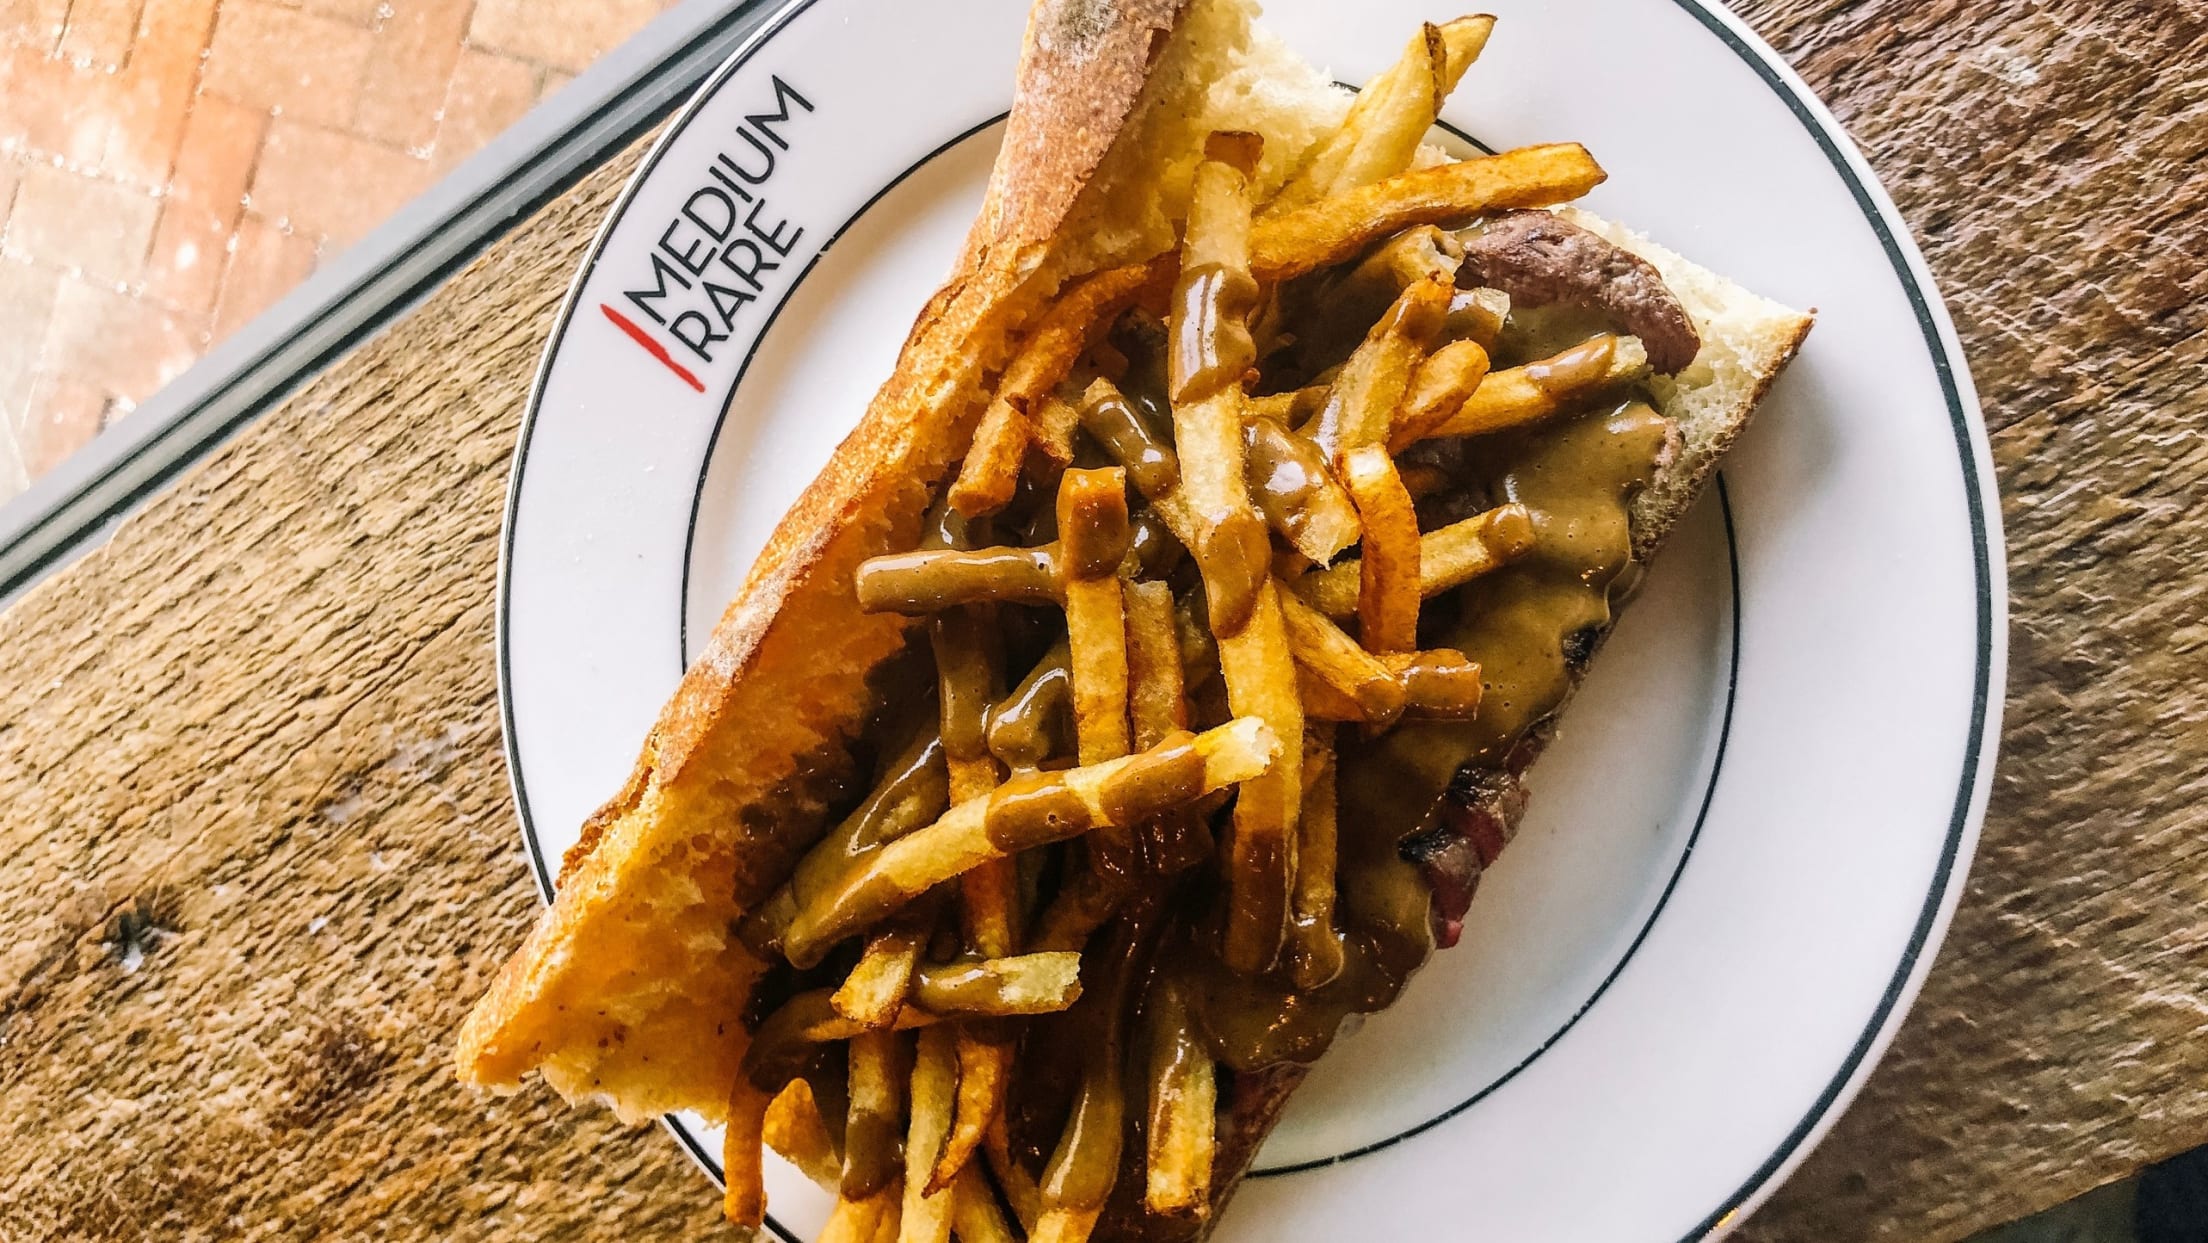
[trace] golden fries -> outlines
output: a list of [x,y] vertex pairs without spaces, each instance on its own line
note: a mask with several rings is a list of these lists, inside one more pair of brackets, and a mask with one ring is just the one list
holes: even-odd
[[840,1198],[816,1243],[893,1243],[897,1237],[901,1192],[894,1186],[865,1199]]
[[1072,675],[1078,757],[1081,764],[1096,764],[1125,755],[1131,747],[1128,718],[1128,661],[1119,569],[1130,543],[1124,471],[1117,467],[1099,470],[1068,470],[1061,481],[1057,504],[1065,577],[1064,592]]
[[1160,988],[1151,1011],[1148,1045],[1148,1096],[1145,1204],[1151,1213],[1201,1216],[1207,1213],[1216,1147],[1216,1069],[1204,1044],[1189,1027],[1185,1006],[1174,987]]
[[1373,760],[1369,742],[1404,721],[1471,721],[1480,710],[1483,670],[1460,650],[1418,647],[1422,602],[1531,554],[1536,515],[1514,502],[1422,534],[1418,515],[1452,514],[1522,490],[1520,438],[1410,450],[1421,441],[1529,427],[1649,374],[1640,341],[1606,334],[1536,363],[1494,370],[1490,352],[1572,332],[1579,319],[1544,317],[1542,288],[1513,284],[1535,309],[1515,319],[1501,290],[1455,288],[1472,234],[1452,231],[1496,212],[1576,199],[1606,176],[1578,144],[1543,145],[1414,170],[1425,135],[1494,24],[1482,15],[1424,28],[1304,156],[1269,203],[1256,202],[1257,135],[1216,131],[1203,144],[1173,253],[1095,272],[1033,269],[1030,309],[999,349],[957,376],[973,438],[951,481],[934,488],[919,547],[858,563],[850,587],[864,611],[905,616],[933,659],[933,687],[887,664],[850,755],[876,786],[773,885],[748,880],[736,933],[750,950],[782,959],[729,1100],[727,1215],[742,1224],[764,1218],[763,1143],[839,1195],[824,1238],[843,1243],[1086,1243],[1106,1213],[1134,1207],[1185,1233],[1210,1217],[1222,1158],[1220,1058],[1236,1067],[1317,1051],[1339,1020],[1329,985],[1363,998],[1394,932],[1367,919],[1362,821],[1341,815],[1338,765]]
[[867,611],[921,615],[962,605],[993,602],[1056,603],[1060,596],[1057,547],[995,548],[975,550],[926,550],[875,557],[860,564],[853,584],[861,605]]
[[955,1035],[946,1027],[933,1027],[921,1030],[910,1082],[909,1121],[904,1150],[904,1190],[899,1238],[902,1243],[948,1243],[955,1200],[949,1188],[929,1190],[930,1177],[950,1131],[955,1101],[957,1073]]
[[1549,206],[1581,197],[1603,181],[1606,174],[1579,143],[1535,146],[1400,174],[1264,218],[1251,232],[1250,268],[1260,282],[1275,282],[1348,260],[1376,240],[1417,224],[1455,224],[1506,208]]
[[1488,40],[1495,18],[1482,15],[1460,18],[1440,27],[1428,23],[1413,38],[1397,63],[1367,83],[1338,129],[1319,142],[1267,211],[1287,210],[1403,171],[1436,120],[1441,105]]
[[1487,286],[1470,289],[1460,289],[1453,295],[1444,326],[1444,335],[1452,340],[1470,340],[1488,351],[1494,348],[1511,307],[1510,296],[1500,290]]
[[987,1023],[964,1023],[957,1030],[958,1091],[952,1127],[930,1177],[930,1191],[949,1185],[968,1171],[969,1162],[987,1134],[989,1127],[1000,1117],[1011,1076],[1014,1045]]
[[1250,419],[1246,426],[1248,484],[1267,523],[1306,559],[1323,566],[1359,538],[1361,532],[1353,503],[1329,468],[1325,452],[1311,441],[1271,420]]
[[1161,581],[1131,583],[1124,589],[1130,685],[1130,711],[1134,744],[1146,749],[1188,726],[1186,695],[1170,587]]
[[1489,374],[1459,407],[1436,422],[1423,434],[1428,437],[1480,435],[1525,426],[1544,420],[1592,397],[1646,376],[1650,370],[1646,350],[1637,337],[1600,335],[1549,358]]
[[1293,901],[1289,973],[1299,988],[1314,991],[1335,979],[1343,971],[1344,951],[1333,921],[1336,885],[1337,807],[1333,726],[1322,725],[1307,728],[1305,743],[1306,786],[1303,818],[1299,831],[1298,864]]
[[764,1145],[783,1156],[825,1190],[836,1192],[840,1186],[842,1162],[807,1081],[794,1079],[770,1104],[763,1118],[762,1135]]
[[[1522,505],[1507,504],[1419,536],[1418,587],[1421,598],[1432,597],[1521,558],[1533,549],[1535,534],[1530,512]],[[1350,561],[1300,577],[1293,586],[1298,594],[1320,611],[1337,620],[1358,614],[1363,570],[1361,561]]]
[[872,926],[905,902],[981,863],[1075,836],[1101,825],[1132,825],[1267,771],[1282,760],[1282,744],[1261,719],[1242,718],[1192,737],[1184,735],[1127,758],[1050,774],[1034,774],[1012,780],[987,797],[956,805],[934,824],[883,846],[818,899],[801,906],[784,939],[784,956],[800,967],[815,965],[835,942]]
[[[1211,629],[1218,641],[1230,707],[1238,716],[1262,719],[1286,746],[1260,780],[1246,780],[1237,794],[1228,863],[1229,913],[1225,952],[1228,963],[1246,972],[1262,971],[1277,955],[1283,930],[1299,785],[1301,706],[1269,567],[1270,543],[1250,496],[1241,455],[1244,422],[1242,376],[1256,361],[1247,321],[1257,293],[1248,269],[1252,239],[1248,171],[1255,164],[1256,146],[1235,136],[1214,134],[1197,169],[1184,242],[1169,383],[1185,501],[1193,513],[1193,530],[1182,534],[1203,574]],[[1178,516],[1160,508],[1170,525]]]
[[1417,367],[1441,329],[1451,291],[1445,279],[1422,279],[1405,288],[1344,366],[1318,416],[1311,438],[1340,468],[1346,468],[1346,455],[1355,449],[1386,444],[1393,419]]
[[1070,710],[1072,694],[1069,644],[1063,640],[1051,647],[1007,697],[992,710],[987,731],[989,749],[993,755],[1014,771],[1037,769],[1054,754],[1053,720]]
[[1017,1243],[985,1178],[978,1169],[969,1166],[962,1169],[956,1182],[953,1228],[960,1243]]
[[948,492],[951,508],[968,517],[993,512],[1011,499],[1034,431],[1031,415],[1095,337],[1117,313],[1133,303],[1164,268],[1138,263],[1093,274],[1060,295],[1006,370],[995,397],[985,411],[959,475]]
[[915,926],[885,928],[870,937],[861,958],[831,999],[835,1012],[868,1028],[885,1028],[893,1025],[911,984],[924,940],[922,928]]
[[728,1104],[722,1154],[725,1180],[724,1217],[738,1226],[757,1228],[764,1220],[766,1201],[763,1168],[765,1118],[774,1095],[753,1084],[747,1075],[738,1074]]
[[1213,631],[1223,636],[1239,632],[1248,622],[1269,550],[1264,524],[1251,500],[1242,465],[1244,374],[1256,361],[1247,323],[1258,293],[1247,267],[1250,232],[1248,172],[1257,158],[1254,144],[1215,133],[1195,174],[1179,284],[1175,291],[1176,321],[1169,385],[1182,478],[1179,492],[1193,511],[1196,528],[1183,537],[1205,578]]
[[1412,501],[1384,448],[1373,443],[1350,450],[1345,459],[1346,484],[1358,507],[1364,531],[1357,610],[1361,643],[1372,652],[1408,651],[1416,647],[1418,614],[1422,597],[1420,568],[1421,542]]
[[1483,692],[1482,669],[1460,652],[1449,649],[1433,649],[1428,651],[1391,654],[1384,658],[1404,684],[1407,714],[1423,719],[1469,720],[1476,714]]
[[1070,952],[1038,952],[995,959],[973,959],[926,965],[916,975],[913,986],[913,1001],[936,1015],[969,1014],[1000,1016],[1047,1013],[1065,1009],[1080,993],[1079,954]]
[[1089,385],[1078,411],[1079,424],[1124,467],[1130,480],[1144,497],[1155,497],[1173,489],[1179,482],[1179,458],[1173,446],[1155,432],[1111,380],[1100,377]]
[[992,1121],[984,1140],[984,1150],[998,1185],[1021,1228],[1032,1237],[1042,1212],[1040,1187],[1034,1175],[1020,1163],[1010,1150],[1006,1120],[1000,1115]]
[[1075,436],[1080,427],[1079,411],[1075,405],[1055,393],[1049,393],[1039,399],[1033,419],[1033,448],[1037,457],[1048,467],[1041,472],[1042,478],[1070,467],[1073,460]]
[[[1290,742],[1263,774],[1243,781],[1236,796],[1224,866],[1229,900],[1221,955],[1229,966],[1249,975],[1264,971],[1277,958],[1285,932],[1300,793],[1300,745]],[[1263,719],[1271,737],[1300,740],[1303,724],[1302,704],[1276,586],[1269,574],[1261,582],[1251,620],[1239,633],[1219,639],[1219,656],[1231,710],[1242,719]]]
[[1101,1214],[1100,1209],[1046,1209],[1041,1214],[1030,1236],[1030,1243],[1085,1243],[1090,1237]]
[[898,1174],[898,1137],[902,1129],[905,1089],[911,1061],[910,1039],[892,1031],[866,1031],[850,1037],[848,1048],[849,1100],[845,1130],[845,1152],[840,1185],[841,1196],[856,1200],[871,1198],[890,1186]]
[[[1406,706],[1403,682],[1383,660],[1360,646],[1321,612],[1291,592],[1281,592],[1280,600],[1289,643],[1300,673],[1307,674],[1351,703],[1354,718],[1323,712],[1325,719],[1357,719],[1383,727],[1394,722]],[[1321,695],[1320,706],[1330,708],[1332,703]],[[1312,697],[1305,695],[1307,708]]]
[[1454,413],[1474,393],[1488,373],[1490,361],[1486,349],[1475,340],[1455,340],[1433,352],[1418,365],[1387,432],[1386,441],[1393,454],[1428,436],[1430,430]]

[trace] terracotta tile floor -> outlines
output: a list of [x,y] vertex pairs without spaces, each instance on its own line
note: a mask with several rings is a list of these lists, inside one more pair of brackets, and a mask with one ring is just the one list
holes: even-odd
[[394,210],[673,0],[0,0],[0,501],[19,492]]

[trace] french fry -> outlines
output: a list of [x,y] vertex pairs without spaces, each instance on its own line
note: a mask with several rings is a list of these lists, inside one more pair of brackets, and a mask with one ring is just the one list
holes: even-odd
[[1078,760],[1085,765],[1120,758],[1131,749],[1128,719],[1128,662],[1121,584],[1117,572],[1131,543],[1123,469],[1115,467],[1096,470],[1069,470],[1063,476],[1057,498],[1075,718]]
[[1071,1209],[1060,1208],[1043,1210],[1030,1236],[1030,1243],[1087,1243],[1101,1215],[1100,1209]]
[[1032,548],[1002,547],[971,550],[923,550],[879,556],[860,563],[853,582],[861,608],[867,611],[922,615],[962,605],[998,602],[1041,604],[1058,602],[1061,594],[1056,545]]
[[1159,988],[1152,998],[1148,1047],[1147,1153],[1144,1206],[1153,1214],[1204,1216],[1208,1211],[1216,1144],[1216,1070],[1206,1047],[1189,1025],[1184,1001],[1171,985]]
[[756,1229],[763,1223],[766,1204],[763,1165],[764,1143],[763,1134],[766,1115],[775,1094],[754,1085],[749,1077],[739,1073],[731,1090],[722,1151],[725,1183],[724,1217],[738,1226]]
[[817,1243],[893,1243],[897,1236],[901,1191],[893,1186],[873,1196],[862,1199],[840,1198],[818,1238]]
[[[1235,634],[1247,625],[1256,606],[1257,586],[1268,571],[1271,549],[1267,528],[1249,493],[1242,456],[1244,419],[1240,389],[1227,388],[1191,405],[1176,407],[1177,438],[1183,449],[1183,486],[1176,494],[1189,508],[1194,528],[1185,540],[1204,578],[1211,630],[1222,638]],[[1172,523],[1177,516],[1171,507],[1160,506],[1160,513]]]
[[[1258,290],[1248,271],[1252,234],[1248,174],[1257,154],[1254,142],[1214,133],[1195,175],[1184,240],[1169,384],[1187,513],[1159,510],[1185,541],[1202,571],[1211,631],[1217,637],[1230,706],[1237,716],[1260,718],[1280,740],[1301,739],[1301,708],[1270,570],[1270,541],[1251,499],[1240,453],[1245,419],[1242,377],[1256,359],[1247,324]],[[1227,866],[1228,908],[1225,953],[1228,963],[1249,974],[1263,970],[1277,956],[1284,928],[1297,802],[1300,746],[1290,743],[1261,777],[1244,781],[1236,799]]]
[[1395,414],[1386,438],[1391,453],[1397,453],[1429,435],[1429,431],[1454,413],[1476,390],[1489,371],[1489,355],[1479,342],[1467,339],[1450,342],[1432,353],[1419,364]]
[[[980,864],[1075,836],[1101,825],[1134,825],[1231,784],[1245,783],[1285,761],[1278,737],[1262,719],[1242,718],[1192,737],[1185,734],[1139,754],[1101,764],[1013,779],[987,797],[955,805],[934,824],[891,842],[848,871],[839,883],[799,909],[784,938],[784,956],[801,968],[816,965],[834,943],[870,928],[929,889]],[[1281,667],[1288,669],[1284,636],[1280,642]],[[1293,696],[1292,669],[1284,678]]]
[[1439,115],[1441,105],[1484,46],[1495,22],[1492,16],[1462,17],[1443,26],[1425,25],[1395,64],[1367,83],[1338,129],[1319,142],[1267,211],[1286,210],[1403,171]]
[[[1124,469],[1116,467],[1094,470],[1068,470],[1061,479],[1056,508],[1062,557],[1077,759],[1081,764],[1095,764],[1125,756],[1132,747],[1128,719],[1128,670],[1122,586],[1118,573],[1131,545]],[[1133,825],[1103,825],[1081,845],[1087,865],[1063,886],[1057,899],[1042,916],[1033,940],[1041,949],[1077,949],[1123,898],[1133,859]]]
[[793,1080],[771,1103],[763,1119],[762,1137],[766,1146],[783,1156],[825,1190],[836,1192],[840,1189],[842,1162],[809,1085],[803,1080]]
[[1364,647],[1375,652],[1414,650],[1421,597],[1421,541],[1413,504],[1384,448],[1368,444],[1351,450],[1345,458],[1345,482],[1358,507],[1365,534],[1362,547],[1358,604],[1359,636]]
[[1384,658],[1404,684],[1407,714],[1423,719],[1464,720],[1475,716],[1483,694],[1482,668],[1457,650],[1433,649],[1425,651],[1390,654]]
[[950,1185],[954,1179],[962,1181],[971,1160],[991,1125],[1001,1114],[1010,1083],[1014,1044],[1000,1033],[987,1032],[988,1024],[965,1023],[957,1028],[958,1091],[953,1124],[930,1178],[930,1191]]
[[[1252,976],[1266,970],[1277,957],[1284,939],[1300,792],[1300,745],[1290,744],[1262,775],[1242,782],[1235,801],[1225,861],[1228,902],[1222,955],[1228,966]],[[1239,633],[1219,639],[1220,662],[1231,710],[1239,717],[1262,719],[1274,737],[1300,740],[1303,724],[1302,703],[1276,585],[1268,572],[1261,583],[1250,623]]]
[[1366,710],[1353,698],[1320,678],[1307,666],[1299,663],[1297,667],[1298,687],[1307,722],[1363,722]]
[[909,1095],[909,1123],[905,1143],[904,1190],[899,1238],[902,1243],[948,1243],[955,1200],[949,1189],[929,1190],[929,1180],[952,1124],[957,1083],[955,1035],[948,1027],[932,1027],[921,1030],[912,1070]]
[[1507,208],[1549,206],[1579,198],[1602,182],[1606,174],[1579,143],[1533,146],[1400,174],[1265,217],[1251,232],[1250,269],[1258,281],[1271,283],[1352,259],[1377,239],[1419,224],[1452,225]]
[[1290,428],[1301,426],[1322,408],[1330,389],[1328,384],[1316,383],[1286,392],[1248,398],[1245,409],[1252,420],[1262,420]]
[[1299,832],[1298,865],[1293,903],[1289,973],[1300,990],[1318,990],[1341,974],[1345,956],[1333,919],[1336,889],[1337,827],[1336,761],[1332,725],[1307,728],[1305,743],[1306,790]]
[[1041,1210],[1033,1238],[1058,1237],[1074,1243],[1086,1238],[1118,1179],[1124,1136],[1125,1103],[1123,1092],[1126,1029],[1134,990],[1142,976],[1158,922],[1156,905],[1135,908],[1111,926],[1108,944],[1098,951],[1101,980],[1087,995],[1074,1019],[1088,1035],[1082,1051],[1081,1076],[1068,1114],[1041,1180]]
[[1126,628],[1130,684],[1130,711],[1134,744],[1146,749],[1188,726],[1187,707],[1171,589],[1165,582],[1147,581],[1128,584],[1125,589]]
[[1086,389],[1078,413],[1081,426],[1121,464],[1141,495],[1154,498],[1171,490],[1179,483],[1179,460],[1174,447],[1155,432],[1112,381],[1101,376]]
[[1422,282],[1436,281],[1451,289],[1465,250],[1456,235],[1429,224],[1406,230],[1383,242],[1346,273],[1327,282],[1321,290],[1303,294],[1313,312],[1296,319],[1295,358],[1302,360],[1335,360],[1347,355],[1406,289]]
[[924,930],[915,924],[882,929],[870,937],[860,959],[831,998],[834,1010],[842,1016],[869,1028],[891,1027],[907,996],[925,939]]
[[1134,264],[1097,272],[1061,294],[1008,366],[978,426],[973,444],[948,494],[952,509],[969,517],[993,512],[1011,500],[1034,431],[1033,412],[1110,320],[1140,297],[1145,287],[1168,270],[1164,265]]
[[954,1192],[953,1228],[960,1243],[1017,1243],[985,1178],[979,1169],[968,1166],[960,1171]]
[[1404,289],[1345,364],[1315,422],[1310,438],[1342,469],[1347,454],[1360,447],[1386,444],[1393,420],[1419,364],[1441,330],[1452,288],[1445,279],[1433,278],[1415,282]]
[[1316,675],[1308,665],[1298,663],[1299,686],[1308,720],[1369,723],[1384,727],[1395,719],[1468,720],[1476,715],[1482,694],[1481,667],[1451,648],[1424,651],[1387,653],[1379,657],[1400,687],[1401,707],[1396,717],[1375,722],[1363,705],[1346,693]]
[[1213,631],[1223,636],[1237,633],[1248,623],[1270,552],[1265,526],[1252,501],[1243,470],[1244,375],[1257,359],[1247,324],[1258,290],[1247,269],[1251,229],[1248,174],[1256,159],[1254,136],[1214,134],[1207,144],[1207,157],[1196,169],[1183,247],[1182,274],[1176,291],[1169,387],[1182,478],[1178,490],[1194,516],[1194,529],[1183,536],[1204,577]]
[[1001,1114],[992,1121],[984,1139],[984,1150],[996,1181],[1021,1228],[1032,1237],[1042,1212],[1040,1187],[1035,1175],[1022,1164],[1010,1149],[1008,1123]]
[[1544,360],[1489,373],[1465,401],[1426,430],[1425,437],[1481,435],[1536,424],[1590,398],[1645,377],[1650,372],[1646,350],[1637,337],[1602,334]]
[[[1536,540],[1530,510],[1513,502],[1427,533],[1419,537],[1419,595],[1426,600],[1517,560],[1532,551]],[[1293,586],[1297,594],[1330,618],[1343,619],[1358,614],[1363,569],[1360,561],[1348,561],[1297,578]]]
[[993,755],[1014,771],[1036,769],[1053,755],[1054,722],[1070,710],[1072,695],[1070,646],[1063,639],[1048,650],[1022,680],[992,711],[988,727],[988,746]]
[[1071,952],[1038,952],[993,959],[964,959],[924,965],[914,980],[913,999],[929,1012],[937,1015],[972,1014],[1000,1017],[1054,1012],[1068,1007],[1080,994],[1079,954]]
[[1075,435],[1081,428],[1078,408],[1053,391],[1046,394],[1038,401],[1033,418],[1033,451],[1042,464],[1037,470],[1045,480],[1069,467],[1073,463]]
[[912,1004],[905,1005],[888,1028],[870,1028],[835,1012],[830,989],[809,990],[790,997],[760,1024],[742,1062],[745,1072],[755,1084],[783,1084],[803,1071],[812,1045],[935,1025],[950,1017],[1007,1017],[1048,1013],[1065,1009],[1081,995],[1077,958],[1072,952],[1037,952],[997,959],[963,958],[944,963],[924,963],[914,975]]
[[[1307,674],[1349,702],[1355,717],[1347,718],[1321,713],[1329,719],[1357,719],[1382,727],[1392,724],[1405,707],[1405,688],[1400,677],[1383,660],[1360,646],[1320,611],[1291,592],[1280,592],[1281,607],[1289,643],[1300,673]],[[1332,707],[1323,696],[1321,706]],[[1308,708],[1311,697],[1304,696]]]
[[849,1100],[845,1130],[845,1151],[839,1191],[846,1199],[868,1200],[891,1186],[899,1174],[898,1143],[905,1107],[905,1088],[912,1060],[910,1039],[892,1031],[863,1031],[849,1038],[848,1057]]
[[1323,566],[1359,538],[1361,532],[1353,503],[1328,466],[1325,452],[1312,441],[1270,420],[1250,419],[1245,427],[1249,487],[1268,525],[1309,561]]
[[1511,308],[1511,299],[1507,293],[1491,287],[1478,287],[1470,289],[1460,289],[1453,295],[1444,327],[1444,335],[1452,340],[1469,340],[1490,351],[1494,348]]
[[1435,465],[1424,463],[1403,464],[1399,460],[1398,471],[1406,490],[1416,501],[1449,489],[1456,483],[1455,477],[1449,472]]

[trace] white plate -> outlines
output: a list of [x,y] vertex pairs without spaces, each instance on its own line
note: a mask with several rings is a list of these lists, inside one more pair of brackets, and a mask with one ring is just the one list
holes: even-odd
[[[1435,1236],[1511,1240],[1672,1240],[1723,1233],[1800,1160],[1866,1075],[1920,983],[1962,883],[1990,776],[2003,663],[2004,573],[1984,434],[1952,327],[1897,214],[1832,118],[1773,54],[1723,11],[1697,0],[1504,0],[1497,34],[1444,119],[1489,146],[1582,139],[1612,174],[1588,204],[1775,298],[1821,310],[1807,347],[1653,572],[1541,766],[1521,839],[1483,886],[1463,946],[1440,955],[1400,1005],[1339,1044],[1296,1101],[1217,1235],[1223,1241]],[[979,204],[1020,44],[1022,0],[974,0],[957,8],[886,0],[796,0],[723,68],[657,146],[607,223],[548,349],[513,471],[500,602],[501,670],[509,753],[527,848],[542,882],[588,812],[620,783],[651,720],[781,513],[863,409]],[[760,287],[702,356],[672,335],[703,286],[635,299],[723,224],[719,175],[762,172],[747,190]],[[1352,21],[1326,0],[1274,0],[1267,25],[1346,81],[1386,65],[1433,0],[1367,0]],[[811,1236],[828,1200],[779,1162],[769,1176],[777,1230]],[[710,1171],[719,1140],[691,1119],[671,1128]],[[614,321],[619,315],[670,356],[667,366]]]

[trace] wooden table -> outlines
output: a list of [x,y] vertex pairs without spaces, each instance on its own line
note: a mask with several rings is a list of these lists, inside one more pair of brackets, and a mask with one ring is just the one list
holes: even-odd
[[[0,620],[0,1238],[646,1238],[713,1230],[714,1202],[673,1144],[533,1091],[483,1103],[454,1088],[447,1066],[453,1025],[537,908],[515,839],[494,708],[492,602],[501,493],[525,390],[559,295],[636,153],[628,152],[526,222],[400,324],[315,381],[123,529],[106,550],[42,585]],[[2013,671],[1999,780],[1967,897],[1920,1003],[1852,1113],[1745,1235],[1758,1241],[1952,1237],[2045,1206],[2208,1138],[2207,892],[2208,700],[2208,453],[2199,432],[2208,352],[2208,3],[2167,0],[2020,4],[1993,0],[1756,0],[1744,9],[1848,122],[1919,233],[1968,344],[1994,438],[2010,547]]]

